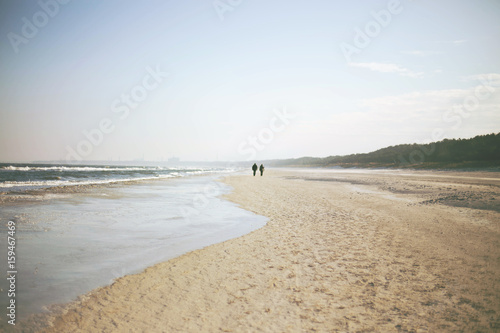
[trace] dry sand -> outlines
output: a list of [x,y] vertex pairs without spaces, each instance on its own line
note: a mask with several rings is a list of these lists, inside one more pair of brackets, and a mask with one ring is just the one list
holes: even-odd
[[224,181],[236,189],[227,197],[246,209],[271,218],[266,226],[245,236],[208,247],[152,267],[142,273],[118,279],[113,285],[94,291],[66,309],[53,320],[48,332],[243,332],[255,331],[276,332],[369,332],[414,332],[473,331],[492,332],[500,330],[500,179],[497,173],[472,174],[430,173],[324,173],[268,170],[263,177],[241,176],[228,177]]

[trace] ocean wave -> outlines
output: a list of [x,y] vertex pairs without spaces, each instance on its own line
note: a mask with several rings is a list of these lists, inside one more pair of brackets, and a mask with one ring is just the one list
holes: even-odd
[[97,180],[99,179],[83,181],[59,180],[35,181],[20,181],[18,182],[14,181],[0,182],[0,188],[7,188],[18,187],[22,188],[43,187],[69,186],[82,185],[94,185],[133,181],[150,180],[161,178],[173,178],[177,177],[171,174],[164,175],[157,175],[149,177],[125,178],[115,178],[103,180]]
[[185,170],[177,172],[171,172],[163,174],[156,174],[149,176],[126,178],[114,178],[102,179],[82,180],[80,181],[72,179],[61,179],[61,177],[54,177],[48,180],[28,181],[8,181],[0,182],[0,189],[25,188],[25,189],[30,188],[51,187],[62,186],[89,185],[109,184],[111,183],[135,181],[162,179],[186,177],[196,175],[209,174],[216,171],[211,170]]
[[205,175],[222,172],[231,172],[236,170],[229,168],[213,168],[193,167],[177,168],[154,166],[76,166],[50,165],[17,165],[13,164],[0,166],[0,192],[6,192],[42,188],[63,186],[92,185],[107,184],[121,182],[187,177],[199,175]]
[[26,166],[5,166],[0,168],[0,170],[21,171],[65,171],[70,172],[79,171],[83,172],[106,171],[110,172],[115,171],[144,171],[167,170],[171,170],[171,168],[157,167],[99,167],[81,166],[77,167],[59,166],[42,167]]

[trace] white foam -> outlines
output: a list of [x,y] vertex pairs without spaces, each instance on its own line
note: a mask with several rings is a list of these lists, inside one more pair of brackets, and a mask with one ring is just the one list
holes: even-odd
[[57,180],[39,181],[17,182],[8,182],[0,183],[0,188],[25,187],[48,187],[63,186],[86,185],[91,185],[106,184],[120,182],[124,182],[145,180],[149,180],[161,178],[170,178],[177,177],[171,174],[165,175],[158,175],[149,177],[127,178],[122,178],[120,179],[116,178],[105,180],[78,181],[69,181]]
[[20,167],[11,165],[0,168],[4,170],[19,171],[51,171],[72,172],[77,171],[84,172],[107,171],[144,171],[167,170],[173,170],[169,168],[158,167],[160,166],[154,167],[87,167],[89,166],[81,167],[55,166],[47,167],[32,167],[26,166]]

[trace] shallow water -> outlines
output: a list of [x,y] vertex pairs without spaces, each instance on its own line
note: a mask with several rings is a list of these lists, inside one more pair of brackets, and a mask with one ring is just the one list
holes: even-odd
[[[86,193],[48,195],[42,202],[1,206],[0,216],[0,259],[2,276],[7,270],[7,221],[16,220],[16,260],[17,264],[16,299],[18,320],[32,314],[48,311],[48,306],[73,300],[78,296],[98,287],[112,283],[115,278],[138,272],[153,264],[173,258],[189,251],[243,235],[264,225],[268,219],[239,208],[234,204],[216,197],[230,191],[229,187],[215,181],[216,176],[196,177],[153,181],[146,183],[113,187],[105,187]],[[7,302],[7,279],[0,279],[0,305],[3,309]]]

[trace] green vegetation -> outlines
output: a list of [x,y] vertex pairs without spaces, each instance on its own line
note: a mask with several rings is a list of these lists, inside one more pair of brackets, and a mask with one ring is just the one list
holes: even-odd
[[426,169],[443,168],[500,168],[500,133],[496,134],[482,135],[469,139],[445,139],[441,141],[422,145],[416,144],[405,144],[383,148],[373,152],[361,154],[355,154],[344,156],[331,156],[323,158],[305,157],[295,159],[277,160],[266,162],[271,166],[333,167],[337,166],[342,167],[383,168],[421,168]]

